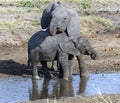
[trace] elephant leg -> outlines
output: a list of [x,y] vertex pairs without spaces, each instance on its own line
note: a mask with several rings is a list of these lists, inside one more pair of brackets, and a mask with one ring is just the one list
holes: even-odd
[[63,78],[63,70],[60,64],[59,67],[59,77],[62,78]]
[[50,72],[47,67],[47,62],[45,61],[39,61],[41,62],[44,73],[45,78],[52,78],[53,76]]
[[77,59],[79,64],[80,76],[83,77],[81,76],[85,77],[88,77],[89,73],[88,72],[83,58],[81,54],[80,56],[77,56]]
[[57,71],[58,70],[57,65],[57,61],[53,61],[52,64],[51,68],[55,71]]
[[69,55],[69,59],[68,63],[69,67],[69,79],[71,80],[72,79],[73,67],[73,62],[74,56],[73,55]]
[[40,79],[39,74],[38,76],[37,64],[39,63],[35,62],[33,64],[32,62],[33,70],[32,68],[33,72],[33,79],[36,79],[34,80]]
[[61,67],[63,71],[63,79],[65,80],[69,80],[68,76],[69,76],[68,63],[68,54],[64,53],[62,51],[58,53],[60,54],[59,55],[58,59]]

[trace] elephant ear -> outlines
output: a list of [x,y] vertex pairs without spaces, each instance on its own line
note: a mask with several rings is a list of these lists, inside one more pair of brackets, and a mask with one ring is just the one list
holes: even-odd
[[72,15],[71,18],[70,22],[68,24],[67,28],[68,36],[73,37],[71,36],[78,37],[80,34],[80,17],[76,14],[74,15]]
[[73,40],[69,40],[64,42],[62,41],[60,41],[59,44],[59,49],[65,53],[71,54],[74,55],[79,56],[80,54],[79,50],[75,47],[75,44],[71,41]]

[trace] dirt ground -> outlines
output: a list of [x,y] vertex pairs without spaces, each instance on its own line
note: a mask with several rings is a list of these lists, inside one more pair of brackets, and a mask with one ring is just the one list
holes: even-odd
[[[88,69],[90,73],[103,73],[116,72],[120,72],[120,17],[120,13],[112,12],[107,12],[109,13],[103,12],[92,12],[92,14],[100,15],[101,16],[106,18],[110,20],[116,25],[116,29],[114,30],[105,30],[104,27],[102,31],[96,31],[91,35],[83,35],[87,38],[98,53],[99,55],[99,60],[91,60],[91,58],[87,56],[84,56],[85,61],[87,68]],[[27,46],[26,44],[21,46],[5,45],[1,45],[0,48],[0,77],[3,77],[7,75],[16,75],[31,74],[31,70],[27,68]],[[85,97],[77,96],[79,97],[63,99],[57,100],[57,103],[73,103],[74,100],[74,103],[96,103],[95,98],[100,98],[98,97]],[[110,99],[114,101],[111,103],[118,103],[115,101],[120,101],[119,95],[110,95],[108,96]],[[74,69],[74,73],[79,73],[78,65],[76,60],[75,58]],[[41,101],[29,102],[30,103],[45,103],[43,102],[47,100],[42,100],[44,101],[39,102]],[[89,30],[93,30],[95,28],[89,27],[88,31]],[[53,100],[49,102],[50,103],[54,102],[53,101]],[[113,98],[117,98],[115,99],[111,99]],[[88,12],[91,13],[91,12],[92,11]],[[91,26],[90,24],[89,26]],[[55,103],[55,100],[54,101]]]

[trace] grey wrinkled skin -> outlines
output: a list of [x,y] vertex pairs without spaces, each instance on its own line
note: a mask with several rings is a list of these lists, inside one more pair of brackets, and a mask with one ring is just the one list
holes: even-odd
[[36,33],[30,38],[30,39],[28,43],[28,63],[30,63],[31,62],[33,70],[33,79],[39,79],[37,68],[37,64],[40,62],[42,65],[42,66],[44,69],[45,76],[51,77],[51,75],[48,69],[47,68],[47,63],[48,61],[52,61],[56,60],[58,61],[60,66],[63,69],[59,71],[62,73],[63,73],[62,76],[63,79],[67,80],[71,79],[72,75],[72,69],[73,71],[72,65],[74,56],[75,56],[79,59],[78,60],[80,67],[80,73],[82,77],[86,71],[85,64],[81,54],[88,55],[94,60],[96,60],[98,57],[96,52],[91,46],[87,39],[84,38],[79,36],[78,38],[71,38],[67,36],[66,37],[66,33],[60,33],[59,35],[51,36],[50,35],[48,32],[49,31],[40,31]]
[[68,5],[59,1],[60,2],[55,2],[49,5],[43,12],[41,19],[41,25],[42,29],[44,29],[49,28],[49,32],[51,35],[55,35],[59,33],[60,32],[67,32],[65,33],[69,36],[79,37],[80,31],[80,18],[77,12],[72,8]]

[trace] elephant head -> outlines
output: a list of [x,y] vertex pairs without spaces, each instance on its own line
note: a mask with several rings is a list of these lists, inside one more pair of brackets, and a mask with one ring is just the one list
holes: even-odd
[[49,30],[51,35],[54,35],[58,32],[67,32],[67,35],[71,37],[72,36],[78,37],[77,36],[79,35],[80,31],[80,18],[77,12],[71,8],[69,7],[65,7],[61,5],[55,9],[52,13],[51,15],[52,17],[50,18],[52,18],[50,23]]
[[68,41],[62,42],[60,42],[59,45],[61,49],[63,52],[78,56],[81,54],[86,55],[90,55],[90,56],[93,60],[97,60],[98,58],[98,54],[97,53],[93,48],[93,46],[92,48],[88,40],[83,37],[79,36],[81,37],[73,38],[71,40],[71,37]]
[[40,22],[41,22],[41,25],[42,29],[47,29],[50,25],[50,24],[52,17],[52,13],[55,9],[61,5],[61,2],[59,1],[57,2],[51,3],[43,12]]
[[93,60],[97,60],[99,58],[97,53],[90,44],[90,43],[86,38],[82,37],[77,37],[79,38],[75,39],[75,42],[73,39],[73,43],[74,42],[76,47],[80,52],[82,54],[86,55],[90,55],[90,56]]

